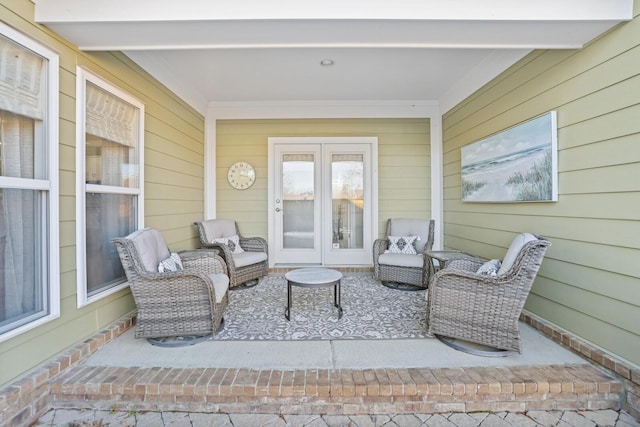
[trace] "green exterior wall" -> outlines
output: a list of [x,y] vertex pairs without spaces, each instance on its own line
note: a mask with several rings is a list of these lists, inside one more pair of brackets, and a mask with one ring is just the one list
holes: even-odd
[[[527,231],[547,236],[552,243],[525,307],[532,312],[640,366],[640,177],[640,31],[639,4],[635,2],[635,20],[620,25],[580,50],[534,51],[447,113],[443,119],[444,163],[444,242],[447,247],[465,250],[489,258],[501,258],[516,233]],[[551,110],[557,110],[558,133],[559,202],[555,203],[488,204],[461,202],[460,152],[462,146]]]
[[[379,236],[385,236],[387,218],[406,217],[431,218],[431,166],[429,121],[424,119],[293,119],[289,120],[221,120],[216,122],[216,154],[217,218],[233,218],[238,221],[241,233],[246,236],[260,236],[266,239],[268,233],[267,190],[268,137],[306,137],[373,136],[378,137],[378,199]],[[228,167],[238,161],[248,161],[256,168],[256,182],[250,189],[241,191],[232,189],[226,179]]]
[[204,216],[204,118],[121,53],[84,53],[71,43],[44,27],[34,23],[34,3],[29,0],[17,0],[0,3],[0,17],[5,23],[58,52],[60,56],[59,134],[60,182],[60,264],[61,316],[57,319],[0,344],[0,388],[74,344],[85,339],[134,309],[135,305],[128,289],[102,299],[80,309],[76,309],[75,176],[76,65],[84,66],[142,101],[145,105],[145,225],[160,229],[173,250],[197,247],[197,237],[192,223]]

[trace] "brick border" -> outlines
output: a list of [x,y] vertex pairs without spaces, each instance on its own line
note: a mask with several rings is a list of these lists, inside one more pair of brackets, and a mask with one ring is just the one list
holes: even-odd
[[521,321],[537,330],[550,339],[605,370],[621,380],[624,384],[623,408],[635,418],[640,420],[640,367],[636,366],[630,362],[612,355],[603,349],[580,338],[568,331],[534,314],[524,310],[520,318]]
[[403,413],[492,412],[524,412],[532,410],[595,410],[620,408],[622,384],[589,364],[531,367],[363,369],[258,370],[245,368],[168,368],[82,367],[55,380],[51,387],[54,408],[90,408],[108,410],[117,404],[121,409],[141,411],[172,411],[222,413],[264,413],[345,415]]

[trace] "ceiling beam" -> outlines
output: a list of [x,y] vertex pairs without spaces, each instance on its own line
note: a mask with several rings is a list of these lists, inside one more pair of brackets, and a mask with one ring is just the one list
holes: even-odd
[[301,19],[344,20],[368,20],[485,21],[593,21],[613,20],[617,21],[629,19],[633,9],[633,0],[547,0],[525,1],[501,0],[393,0],[310,0],[302,2],[298,0],[191,0],[108,0],[38,0],[36,4],[36,20],[40,22],[77,22],[131,22],[245,20],[297,20]]
[[276,0],[266,2],[262,0],[185,0],[178,2],[171,0],[38,0],[34,18],[72,41],[84,50],[133,50],[345,47],[349,48],[376,47],[399,48],[458,48],[523,49],[546,48],[554,49],[577,48],[618,23],[632,18],[633,0],[540,0],[525,2],[509,0],[432,0],[428,1],[398,0],[391,2],[384,0],[332,0],[312,1]]

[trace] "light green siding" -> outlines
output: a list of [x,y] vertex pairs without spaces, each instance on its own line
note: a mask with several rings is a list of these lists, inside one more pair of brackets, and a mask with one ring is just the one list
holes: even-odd
[[[425,119],[297,119],[293,120],[222,120],[217,122],[216,140],[217,169],[216,173],[217,195],[217,218],[233,218],[237,220],[244,235],[253,235],[267,238],[268,231],[267,216],[267,161],[269,137],[368,136],[378,137],[379,235],[384,235],[387,219],[391,217],[410,217],[431,218],[431,181],[429,121]],[[233,190],[226,181],[227,168],[236,161],[248,161],[255,167],[257,175],[256,183],[248,190]]]
[[[534,51],[446,114],[443,121],[444,159],[444,238],[446,246],[469,251],[488,258],[501,258],[516,232],[529,231],[546,236],[552,243],[526,305],[527,309],[636,364],[640,363],[640,200],[640,22],[636,5],[636,19],[621,25],[580,50]],[[460,185],[460,147],[551,110],[557,110],[558,121],[559,202],[555,203],[487,204],[461,202]]]
[[121,53],[85,53],[45,27],[35,24],[33,18],[34,3],[29,0],[18,0],[0,4],[0,15],[4,22],[58,52],[60,56],[59,84],[60,88],[59,102],[60,214],[60,268],[61,314],[60,318],[0,344],[0,387],[76,343],[85,339],[135,308],[129,290],[124,290],[80,309],[76,308],[75,179],[76,65],[84,66],[145,103],[145,225],[160,228],[172,249],[194,248],[198,244],[192,222],[204,216],[204,118]]

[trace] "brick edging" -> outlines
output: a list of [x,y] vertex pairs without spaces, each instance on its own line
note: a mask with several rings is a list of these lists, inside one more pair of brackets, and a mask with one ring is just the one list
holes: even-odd
[[608,372],[622,380],[625,386],[626,399],[623,400],[623,408],[636,418],[640,420],[640,367],[636,366],[630,362],[610,354],[601,348],[550,322],[524,309],[520,317],[521,321],[537,330],[550,339],[577,354],[588,361],[604,369]]
[[494,412],[525,412],[531,410],[582,410],[619,409],[622,384],[589,364],[572,365],[454,368],[307,369],[289,369],[129,367],[86,366],[59,378],[51,385],[55,408],[95,408],[107,410],[117,404],[123,408],[139,411],[168,411],[226,413],[264,413],[309,414],[319,413],[343,415],[399,413],[434,413],[487,411]]

